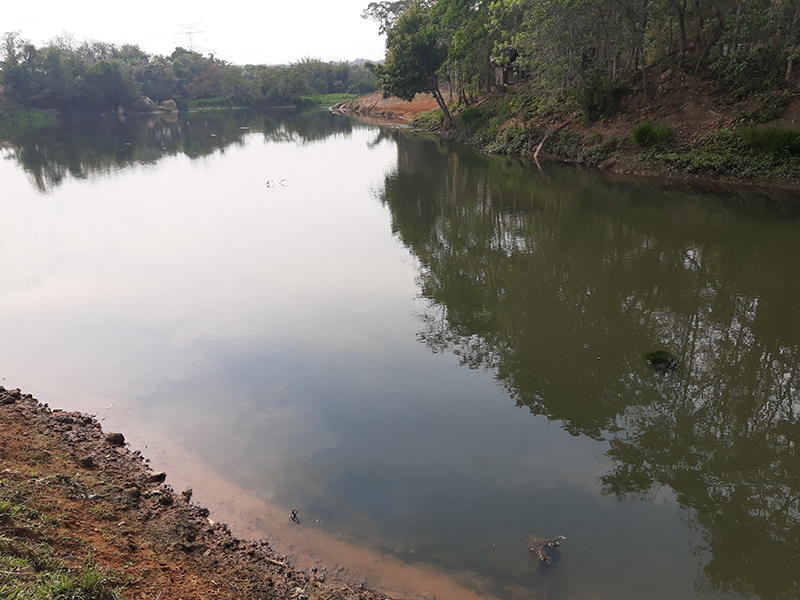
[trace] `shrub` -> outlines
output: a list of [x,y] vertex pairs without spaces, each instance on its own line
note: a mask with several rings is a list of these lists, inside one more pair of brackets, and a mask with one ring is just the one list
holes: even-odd
[[800,156],[800,131],[796,131],[774,127],[767,128],[751,127],[745,127],[738,130],[738,134],[744,143],[754,149],[766,153],[777,155]]
[[668,145],[674,138],[675,129],[671,126],[657,124],[651,119],[641,122],[635,126],[632,132],[632,136],[635,143],[642,148],[657,147],[662,147]]
[[476,107],[464,109],[460,114],[461,121],[464,126],[468,127],[472,125],[479,125],[484,120],[485,116],[482,110]]
[[602,118],[611,116],[618,111],[621,102],[627,91],[624,87],[615,84],[604,74],[598,70],[592,70],[585,73],[576,90],[576,98],[586,117],[590,122],[594,122]]

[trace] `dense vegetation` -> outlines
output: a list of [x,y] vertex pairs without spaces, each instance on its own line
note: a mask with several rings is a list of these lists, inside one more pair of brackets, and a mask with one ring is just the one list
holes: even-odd
[[248,65],[244,66],[232,65],[210,55],[206,56],[181,48],[166,56],[148,54],[135,45],[117,45],[92,41],[78,42],[69,35],[58,36],[39,48],[21,38],[18,32],[8,32],[0,40],[0,74],[5,96],[18,107],[72,111],[112,111],[119,107],[136,108],[143,94],[157,103],[173,99],[181,109],[188,105],[267,106],[295,104],[303,97],[337,93],[363,94],[375,90],[376,76],[365,65],[306,58],[287,66]]
[[[786,182],[800,178],[799,125],[763,125],[780,118],[792,103],[800,100],[800,2],[790,0],[415,0],[371,2],[361,16],[377,21],[387,35],[385,64],[375,67],[383,94],[411,100],[416,93],[431,93],[441,110],[417,118],[414,124],[494,153],[536,155],[543,149],[549,156],[582,164],[633,171],[679,171]],[[697,119],[699,115],[716,114],[715,119]]]
[[[383,92],[405,98],[427,91],[441,100],[440,84],[446,81],[462,104],[469,104],[472,97],[495,85],[495,67],[511,68],[544,94],[551,105],[563,105],[565,100],[577,104],[591,121],[613,113],[624,96],[634,91],[650,96],[659,85],[660,66],[673,65],[706,76],[735,98],[771,87],[796,83],[795,63],[800,57],[800,4],[794,0],[496,0],[403,0],[370,3],[362,16],[378,21],[387,35],[386,64],[378,68]],[[442,106],[445,117],[449,118],[448,107]]]

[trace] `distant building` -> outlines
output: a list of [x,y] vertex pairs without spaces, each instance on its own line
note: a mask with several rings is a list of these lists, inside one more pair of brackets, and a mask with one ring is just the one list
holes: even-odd
[[517,62],[519,55],[515,48],[511,47],[505,50],[500,61],[494,62],[495,74],[495,82],[497,86],[503,86],[518,85],[524,80],[525,76],[524,71]]
[[506,85],[504,86],[515,85],[521,83],[523,76],[522,70],[516,66],[512,65],[510,66],[495,66],[495,78],[497,86]]

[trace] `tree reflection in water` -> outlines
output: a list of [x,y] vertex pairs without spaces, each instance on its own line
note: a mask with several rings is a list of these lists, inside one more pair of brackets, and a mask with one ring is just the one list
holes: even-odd
[[133,165],[154,164],[162,159],[179,154],[198,158],[225,151],[228,146],[242,146],[249,134],[259,134],[269,141],[295,144],[311,143],[336,135],[349,135],[356,124],[348,119],[339,118],[325,110],[310,110],[275,109],[262,111],[244,110],[225,110],[190,113],[122,116],[114,115],[78,115],[65,118],[60,126],[13,136],[3,154],[3,158],[16,161],[24,168],[36,188],[44,193],[62,184],[67,178],[84,179],[95,177]]
[[[797,598],[800,567],[800,492],[798,362],[800,322],[792,306],[800,281],[796,260],[800,242],[796,207],[761,197],[746,198],[654,189],[648,185],[607,181],[596,173],[550,168],[546,176],[516,162],[488,159],[395,131],[399,154],[397,170],[387,175],[379,198],[391,212],[395,233],[419,260],[418,278],[422,296],[430,302],[419,337],[433,352],[451,351],[468,367],[491,369],[519,405],[561,423],[570,433],[609,439],[614,468],[602,478],[603,494],[654,497],[659,488],[670,487],[704,537],[705,581],[698,585],[768,598]],[[653,370],[645,356],[662,348],[678,358],[675,369]]]

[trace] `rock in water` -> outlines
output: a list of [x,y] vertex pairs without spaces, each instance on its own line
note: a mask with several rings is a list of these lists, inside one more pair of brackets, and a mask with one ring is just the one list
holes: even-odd
[[164,482],[167,476],[166,472],[158,472],[150,471],[147,475],[149,482],[160,483]]
[[111,444],[121,446],[125,444],[125,439],[123,433],[110,433],[105,436],[105,441]]

